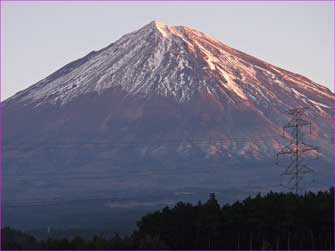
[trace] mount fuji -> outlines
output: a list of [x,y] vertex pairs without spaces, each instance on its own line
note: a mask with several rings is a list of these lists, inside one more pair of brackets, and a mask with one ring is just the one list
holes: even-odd
[[17,216],[12,209],[34,206],[42,207],[56,205],[78,204],[93,200],[103,207],[111,208],[138,205],[168,204],[180,199],[196,200],[209,191],[213,191],[227,200],[261,191],[279,189],[281,167],[274,167],[274,155],[287,141],[282,136],[282,128],[290,119],[285,110],[298,107],[308,107],[307,118],[312,124],[313,132],[310,136],[306,131],[306,140],[320,147],[321,159],[313,164],[316,170],[317,182],[309,188],[327,188],[332,184],[334,93],[327,88],[301,75],[287,71],[232,48],[203,33],[184,26],[172,26],[153,21],[137,31],[125,35],[115,42],[100,50],[91,52],[87,55],[66,65],[39,82],[7,99],[2,103],[3,113],[3,188],[5,213],[4,220],[12,223]]

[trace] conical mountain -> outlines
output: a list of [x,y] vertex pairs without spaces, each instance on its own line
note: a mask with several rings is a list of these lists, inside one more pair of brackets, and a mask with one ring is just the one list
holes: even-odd
[[[190,186],[237,187],[247,190],[251,183],[266,189],[278,179],[280,170],[273,168],[274,154],[286,140],[281,138],[282,126],[290,120],[285,111],[291,108],[309,107],[306,118],[312,122],[313,133],[310,137],[310,143],[320,146],[323,166],[320,185],[330,185],[333,156],[333,114],[334,94],[328,89],[300,75],[287,71],[232,48],[203,33],[184,26],[172,26],[153,21],[137,31],[125,35],[115,42],[98,51],[94,51],[82,58],[70,63],[44,79],[6,100],[3,105],[4,170],[5,200],[14,196],[18,201],[25,201],[32,197],[48,199],[56,191],[63,200],[67,195],[82,197],[81,182],[73,183],[74,177],[82,175],[89,179],[108,176],[110,180],[87,185],[87,192],[101,195],[102,191],[131,191],[156,189],[165,183],[167,190]],[[18,184],[28,184],[29,189],[18,192]],[[41,192],[39,184],[53,184]]]

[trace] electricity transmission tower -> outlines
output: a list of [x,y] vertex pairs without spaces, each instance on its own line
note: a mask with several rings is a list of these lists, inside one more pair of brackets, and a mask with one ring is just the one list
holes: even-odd
[[303,163],[303,156],[309,153],[316,154],[319,158],[319,151],[318,147],[313,146],[304,142],[303,137],[303,129],[308,127],[311,135],[311,123],[307,121],[303,118],[308,107],[301,108],[291,109],[286,112],[291,116],[290,120],[283,128],[283,137],[286,130],[291,136],[289,137],[290,143],[282,148],[277,154],[277,164],[280,155],[290,155],[290,161],[284,172],[281,173],[281,176],[289,176],[288,186],[290,189],[294,189],[296,194],[300,191],[300,184],[304,175],[308,174],[313,172],[313,170]]

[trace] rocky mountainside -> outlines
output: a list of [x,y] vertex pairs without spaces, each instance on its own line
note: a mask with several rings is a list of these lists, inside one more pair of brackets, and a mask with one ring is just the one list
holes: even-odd
[[250,190],[250,186],[266,189],[278,182],[280,170],[273,168],[274,154],[286,141],[281,138],[282,126],[290,120],[285,111],[290,108],[309,107],[306,118],[312,122],[313,134],[308,136],[310,143],[320,146],[322,160],[319,185],[328,186],[331,182],[333,154],[333,114],[334,94],[328,89],[300,75],[282,69],[227,46],[204,33],[182,26],[170,26],[154,21],[137,31],[127,34],[108,46],[70,63],[44,79],[3,102],[4,184],[4,198],[9,204],[48,201],[56,201],[114,196],[126,193],[135,195],[139,191],[161,191],[174,193],[187,187],[240,189],[246,192]]

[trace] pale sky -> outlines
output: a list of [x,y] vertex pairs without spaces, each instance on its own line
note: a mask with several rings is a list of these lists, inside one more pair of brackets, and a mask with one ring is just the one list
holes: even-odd
[[100,49],[115,41],[123,35],[138,29],[153,20],[157,20],[166,24],[175,25],[184,25],[194,28],[210,35],[233,48],[243,51],[277,66],[303,75],[333,90],[334,76],[334,39],[333,2],[209,2],[205,3],[193,2],[141,2],[26,2],[2,2],[2,49],[2,63],[1,96],[3,100],[44,78],[66,64],[87,54],[91,51]]

